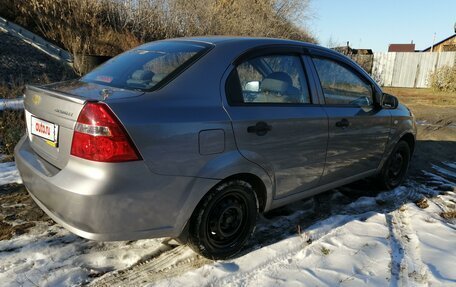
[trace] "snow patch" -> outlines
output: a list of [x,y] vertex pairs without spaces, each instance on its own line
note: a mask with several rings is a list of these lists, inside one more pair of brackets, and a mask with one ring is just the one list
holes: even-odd
[[[456,286],[456,275],[454,271],[456,255],[456,240],[454,240],[456,225],[443,219],[438,215],[443,206],[437,202],[452,202],[456,199],[454,193],[427,199],[431,205],[425,209],[418,208],[412,200],[425,196],[436,196],[437,192],[413,182],[409,185],[397,188],[393,191],[380,193],[377,197],[362,197],[346,206],[339,215],[332,216],[305,229],[301,235],[296,235],[262,248],[230,261],[219,261],[185,273],[179,276],[152,283],[147,286],[318,286]],[[383,207],[377,205],[376,201],[393,203],[399,207],[391,212],[372,211],[359,214],[343,214],[357,209],[364,210],[368,207],[379,210]]]
[[162,239],[155,239],[121,242],[99,242],[86,240],[74,235],[57,225],[50,226],[42,222],[32,229],[30,233],[7,240],[0,241],[0,280],[2,286],[73,286],[88,283],[91,279],[116,270],[122,270],[136,263],[146,256],[162,246]]
[[0,186],[12,183],[18,183],[18,184],[22,183],[22,180],[20,176],[16,166],[14,162],[6,162],[4,163],[0,163]]

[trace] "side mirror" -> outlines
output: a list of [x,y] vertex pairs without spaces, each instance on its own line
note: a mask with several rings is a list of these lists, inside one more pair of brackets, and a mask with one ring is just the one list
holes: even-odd
[[399,103],[398,99],[394,96],[386,93],[383,93],[382,97],[381,106],[386,109],[395,109],[397,108]]
[[258,81],[249,81],[251,82],[247,82],[244,86],[244,91],[251,92],[260,92],[260,82]]

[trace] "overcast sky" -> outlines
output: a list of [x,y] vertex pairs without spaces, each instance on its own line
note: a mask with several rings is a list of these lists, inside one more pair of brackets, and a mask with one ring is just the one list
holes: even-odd
[[327,47],[329,43],[343,46],[349,40],[351,48],[369,48],[376,52],[386,52],[390,43],[409,43],[413,40],[419,50],[426,48],[432,45],[434,34],[436,34],[436,43],[454,34],[454,27],[456,20],[456,0],[345,0],[311,0],[310,6],[313,17],[305,24],[317,38],[320,44]]

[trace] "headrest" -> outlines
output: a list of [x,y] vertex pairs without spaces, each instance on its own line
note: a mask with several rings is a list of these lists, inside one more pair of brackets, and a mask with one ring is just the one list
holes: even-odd
[[132,74],[131,79],[135,80],[144,81],[151,81],[154,75],[154,73],[150,71],[146,70],[137,70]]
[[286,73],[282,72],[274,72],[270,74],[261,82],[261,89],[262,91],[266,91],[278,93],[286,93],[291,86],[292,88],[292,80],[290,76]]

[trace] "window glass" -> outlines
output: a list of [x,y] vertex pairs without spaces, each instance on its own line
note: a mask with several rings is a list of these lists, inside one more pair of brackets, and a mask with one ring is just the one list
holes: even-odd
[[239,77],[239,81],[241,86],[243,102],[246,103],[310,103],[310,99],[307,82],[299,56],[285,55],[271,55],[251,59],[237,66],[237,73]]
[[372,105],[373,101],[372,89],[371,89],[370,85],[366,84],[360,77],[350,70],[337,62],[331,60],[319,58],[315,58],[313,59],[323,90],[326,104],[335,105],[352,105],[365,106]]
[[128,51],[112,59],[93,71],[84,76],[81,80],[85,82],[92,82],[119,88],[147,90],[152,88],[164,78],[188,61],[194,56],[203,51],[208,47],[191,43],[175,42],[158,42],[147,45],[144,45],[136,49]]

